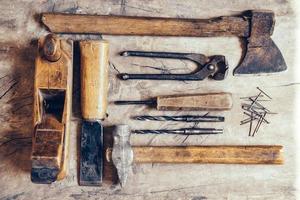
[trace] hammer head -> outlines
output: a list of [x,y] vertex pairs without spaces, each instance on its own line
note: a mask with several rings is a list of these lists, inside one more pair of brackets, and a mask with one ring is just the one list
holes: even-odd
[[114,128],[113,135],[113,141],[114,139],[112,154],[112,160],[117,170],[119,180],[122,187],[126,184],[127,178],[129,174],[132,170],[133,158],[133,151],[130,144],[130,129],[128,125],[119,125]]
[[250,34],[247,39],[247,47],[245,51],[244,55],[238,67],[234,71],[234,75],[241,74],[252,74],[269,73],[273,73],[283,71],[287,69],[287,67],[283,57],[280,51],[271,38],[273,32],[275,21],[273,12],[249,11],[245,13],[245,18],[250,19]]

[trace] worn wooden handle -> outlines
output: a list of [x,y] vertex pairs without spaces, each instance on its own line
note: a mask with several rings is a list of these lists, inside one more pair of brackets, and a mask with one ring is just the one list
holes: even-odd
[[248,37],[250,32],[249,23],[248,19],[241,17],[222,17],[204,20],[202,19],[186,19],[164,18],[137,17],[119,16],[108,16],[86,15],[70,14],[48,13],[42,13],[42,22],[49,28],[51,32],[59,33],[63,33],[67,32],[72,33],[97,33],[117,35],[142,35],[165,36],[199,36],[203,37],[212,36],[229,36]]
[[227,110],[231,109],[232,105],[232,97],[230,93],[210,93],[208,94],[195,94],[191,95],[169,96],[162,96],[157,98],[157,109],[160,110],[201,110],[210,111]]
[[103,40],[97,41],[90,40],[80,41],[81,65],[81,103],[82,115],[84,119],[89,120],[100,120],[105,118],[106,114],[107,107],[108,87],[108,61],[109,45],[108,41]]
[[187,147],[180,146],[176,147],[133,147],[134,157],[134,161],[138,163],[199,163],[232,164],[283,164],[283,157],[281,153],[282,149],[282,146],[189,146]]

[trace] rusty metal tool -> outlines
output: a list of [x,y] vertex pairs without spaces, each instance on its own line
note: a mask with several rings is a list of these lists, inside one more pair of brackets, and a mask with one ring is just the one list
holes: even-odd
[[168,129],[150,130],[132,130],[132,133],[137,134],[170,134],[187,135],[206,135],[221,134],[223,133],[223,129],[207,128],[182,128],[180,129]]
[[121,73],[117,75],[123,80],[135,79],[154,80],[174,80],[191,81],[195,81],[202,80],[208,77],[214,80],[222,80],[226,77],[228,68],[227,63],[224,56],[219,55],[208,57],[202,54],[190,53],[182,53],[160,52],[156,52],[134,51],[126,51],[121,53],[122,56],[133,56],[144,57],[159,58],[180,59],[189,60],[194,62],[197,64],[197,68],[194,72],[185,74],[135,74]]
[[281,153],[282,149],[282,146],[275,145],[271,146],[264,145],[252,146],[170,146],[166,147],[162,146],[135,146],[131,147],[130,142],[130,129],[128,125],[117,125],[113,132],[113,140],[114,138],[113,148],[110,147],[106,149],[106,158],[108,162],[113,162],[117,170],[119,180],[122,187],[124,187],[129,176],[132,172],[132,165],[135,163],[174,163],[172,164],[181,163],[197,163],[202,164],[206,163],[215,164],[283,164],[283,157]]
[[224,122],[225,118],[221,116],[216,116],[198,115],[189,115],[171,116],[155,116],[147,115],[144,115],[140,116],[136,116],[132,117],[132,119],[142,121],[167,121],[186,122]]
[[154,99],[139,101],[115,101],[114,103],[118,105],[141,104],[153,106],[157,108],[157,110],[204,110],[208,111],[227,110],[231,109],[232,105],[232,97],[230,93],[207,93],[205,94],[190,94],[182,95],[164,96],[160,96]]
[[95,186],[100,185],[102,181],[103,159],[103,128],[99,120],[103,120],[106,116],[108,93],[108,55],[109,43],[104,40],[86,40],[78,42],[80,46],[81,62],[81,110],[83,119],[81,131],[80,156],[79,185]]
[[84,33],[120,35],[139,35],[162,36],[214,37],[219,36],[236,36],[244,39],[246,45],[242,55],[241,61],[234,71],[234,75],[241,74],[255,74],[281,72],[287,69],[284,59],[279,49],[270,37],[273,33],[275,22],[274,12],[262,10],[250,10],[242,13],[238,16],[225,16],[209,19],[187,19],[165,18],[140,17],[120,16],[103,16],[75,14],[53,13],[42,13],[42,22],[48,27],[51,32],[60,33]]
[[38,53],[35,62],[34,91],[34,126],[34,130],[33,134],[31,159],[32,163],[31,174],[31,181],[35,183],[49,184],[55,181],[60,180],[66,177],[68,169],[69,151],[70,125],[71,105],[72,96],[73,56],[73,42],[69,40],[65,40],[53,34],[50,34],[38,40]]

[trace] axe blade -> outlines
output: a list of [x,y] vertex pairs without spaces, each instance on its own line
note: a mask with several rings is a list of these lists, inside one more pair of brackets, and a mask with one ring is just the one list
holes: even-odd
[[234,75],[243,74],[255,74],[270,73],[274,73],[284,71],[288,68],[283,57],[280,51],[276,45],[272,40],[271,38],[270,38],[267,46],[252,46],[248,44],[246,52],[242,61],[239,65],[234,71]]
[[287,67],[283,57],[280,51],[276,45],[270,37],[273,33],[275,22],[274,13],[271,11],[257,11],[253,10],[245,12],[244,17],[249,20],[250,26],[250,34],[247,38],[247,45],[245,53],[238,67],[234,71],[234,75],[241,74],[251,74],[272,73],[284,71]]

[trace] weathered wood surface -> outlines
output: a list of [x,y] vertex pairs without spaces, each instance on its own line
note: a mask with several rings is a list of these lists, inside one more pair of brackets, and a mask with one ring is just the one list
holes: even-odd
[[190,110],[211,111],[219,111],[230,110],[232,106],[232,95],[229,93],[209,93],[207,94],[189,94],[183,95],[167,96],[163,96],[157,97],[157,109],[160,110]]
[[[297,102],[296,92],[299,91],[299,58],[296,54],[300,45],[296,43],[297,23],[300,9],[295,5],[300,1],[269,0],[265,1],[255,0],[250,1],[242,0],[208,1],[155,0],[151,1],[139,0],[129,0],[95,1],[91,0],[49,1],[19,1],[13,0],[9,1],[1,1],[0,28],[0,136],[0,200],[19,199],[65,199],[70,200],[89,199],[93,200],[98,199],[194,199],[296,199],[295,195],[298,190],[295,183],[297,169],[296,165],[298,154],[296,136],[299,132]],[[239,40],[235,37],[201,38],[110,36],[102,36],[110,42],[110,79],[109,102],[124,99],[146,99],[167,94],[175,94],[217,92],[233,92],[233,109],[229,112],[214,112],[226,117],[225,123],[207,124],[200,124],[201,127],[225,128],[225,133],[219,136],[188,136],[133,136],[131,141],[133,145],[263,145],[279,144],[284,146],[284,165],[253,165],[249,166],[239,165],[201,165],[141,164],[134,167],[133,175],[129,178],[127,187],[122,190],[117,186],[111,186],[112,173],[105,173],[106,179],[103,187],[78,187],[78,154],[81,117],[80,108],[80,71],[78,57],[75,55],[73,102],[71,124],[69,173],[65,179],[50,185],[39,185],[31,183],[30,178],[31,163],[30,158],[31,149],[34,66],[37,46],[35,41],[40,37],[46,35],[47,31],[37,21],[41,18],[37,14],[43,12],[63,12],[87,14],[187,18],[206,18],[234,15],[249,9],[267,9],[275,11],[276,23],[272,38],[281,51],[288,66],[288,71],[274,75],[262,76],[232,77],[232,71],[241,58],[242,50]],[[114,76],[119,72],[145,73],[166,72],[179,73],[192,71],[193,66],[187,61],[180,62],[169,60],[120,57],[118,53],[127,50],[162,51],[201,53],[207,55],[225,55],[229,65],[229,72],[226,80],[219,82],[206,80],[197,82],[139,81],[120,81]],[[273,101],[267,102],[268,108],[279,114],[267,117],[271,124],[264,124],[255,137],[248,137],[248,125],[242,126],[238,125],[243,116],[240,106],[240,97],[255,95],[257,85],[273,97]],[[108,108],[109,117],[103,122],[106,127],[115,124],[126,123],[136,129],[168,128],[191,127],[195,124],[164,122],[137,122],[129,118],[134,115],[145,114],[159,115],[164,114],[202,114],[202,112],[163,112],[143,106],[126,106],[121,108],[109,103]],[[100,39],[97,35],[83,36],[65,35],[64,38],[85,39]],[[146,66],[156,67],[153,69]]]
[[207,163],[230,164],[283,164],[283,157],[281,153],[283,147],[279,146],[221,146],[199,146],[177,147],[133,147],[134,157],[134,162],[139,163]]
[[92,33],[118,35],[143,35],[166,36],[199,36],[203,37],[224,36],[229,36],[248,37],[250,30],[250,23],[249,19],[242,17],[222,17],[211,19],[177,19],[168,18],[130,17],[110,16],[76,15],[57,14],[45,13],[42,16],[42,21],[52,32],[61,33],[67,32],[72,33]]

